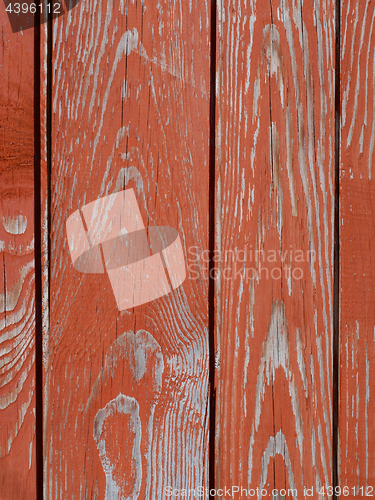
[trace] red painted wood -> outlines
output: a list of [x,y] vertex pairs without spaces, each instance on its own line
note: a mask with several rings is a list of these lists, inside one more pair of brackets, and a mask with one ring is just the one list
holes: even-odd
[[34,190],[33,179],[34,157],[34,91],[33,86],[34,34],[32,30],[24,33],[12,33],[4,5],[0,4],[1,41],[0,50],[0,251],[0,273],[0,498],[4,500],[35,499],[35,348],[34,335],[35,331],[34,254]]
[[[332,484],[332,335],[333,311],[334,147],[334,2],[267,1],[253,2],[218,2],[218,14],[216,172],[216,247],[221,256],[217,261],[216,302],[217,363],[217,412],[216,465],[217,487],[238,486],[248,490],[250,499],[256,488],[264,488],[269,499],[273,489],[290,498],[304,498],[304,487],[313,489],[313,497],[318,498],[317,490]],[[233,498],[242,498],[239,490]]]
[[[125,2],[82,3],[55,22],[53,40],[51,262],[47,254],[47,224],[43,225],[44,391],[44,493],[46,498],[167,498],[168,486],[181,490],[208,485],[208,207],[210,7],[207,2]],[[215,304],[217,422],[216,434],[216,488],[238,486],[248,490],[259,488],[289,492],[289,497],[306,498],[304,487],[313,488],[313,498],[332,481],[332,379],[334,179],[334,2],[263,2],[223,2],[218,5],[216,115],[216,259]],[[374,95],[373,6],[342,3],[341,79],[340,250],[340,355],[339,478],[346,497],[355,499],[373,491],[375,456],[370,443],[373,430],[373,370],[375,320],[372,287],[373,205]],[[0,343],[0,499],[35,498],[35,388],[33,206],[34,111],[33,106],[33,29],[13,35],[1,4],[2,43],[0,50]],[[79,274],[72,265],[65,226],[68,216],[93,200],[133,187],[146,226],[167,225],[179,230],[189,275],[181,287],[153,302],[120,313],[107,275]],[[42,27],[41,133],[42,137],[42,219],[47,218],[46,137],[46,25]]]
[[375,49],[373,31],[375,9],[371,2],[353,4],[345,0],[341,5],[342,25],[341,50],[341,112],[340,183],[340,409],[339,416],[340,462],[340,485],[350,487],[350,498],[362,498],[366,492],[375,495],[375,452],[371,442],[375,429],[374,420],[375,388],[374,384],[375,326],[374,292],[373,285],[374,269],[375,229],[373,217],[375,206],[375,193],[373,152],[375,124],[374,91],[374,57]]
[[207,332],[208,282],[194,279],[191,272],[181,287],[169,294],[143,306],[119,312],[107,275],[82,274],[74,270],[69,252],[65,225],[68,217],[88,203],[126,188],[133,188],[145,225],[168,225],[179,231],[186,259],[192,246],[201,253],[208,245],[209,45],[209,3],[164,1],[159,3],[147,1],[81,2],[69,13],[55,21],[53,54],[52,205],[51,210],[50,327],[45,349],[45,497],[50,499],[83,498],[166,498],[168,485],[181,489],[207,485],[208,406],[208,336]]

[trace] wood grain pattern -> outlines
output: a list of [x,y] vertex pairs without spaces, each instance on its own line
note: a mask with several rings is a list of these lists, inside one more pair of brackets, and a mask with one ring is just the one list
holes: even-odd
[[[259,0],[222,1],[218,4],[216,220],[216,247],[218,254],[216,268],[217,396],[217,456],[216,467],[217,487],[235,485],[247,489],[266,488],[269,498],[273,488],[289,498],[304,498],[303,487],[314,488],[314,499],[321,486],[330,486],[332,475],[332,363],[334,180],[334,2],[327,1],[302,2],[298,0],[263,1]],[[239,491],[233,498],[241,498]]]
[[169,225],[179,230],[186,257],[191,246],[203,251],[208,244],[209,18],[209,3],[205,1],[178,2],[167,0],[157,2],[132,0],[104,1],[81,0],[77,7],[54,23],[53,62],[52,199],[50,285],[51,304],[49,337],[45,347],[45,499],[118,498],[166,498],[166,486],[192,488],[207,484],[208,402],[208,336],[207,332],[208,290],[207,281],[189,277],[179,289],[151,303],[119,314],[107,275],[84,275],[74,270],[69,253],[65,225],[68,216],[85,204],[111,193],[133,187],[146,225]]
[[[207,486],[208,410],[208,260],[209,2],[112,0],[108,2],[84,1],[54,24],[53,74],[52,261],[47,262],[48,228],[43,226],[44,392],[45,498],[167,498],[167,486],[180,490]],[[249,491],[263,488],[295,498],[305,498],[304,486],[317,491],[331,484],[334,153],[334,3],[330,0],[218,1],[216,201],[216,271],[215,284],[217,373],[216,488],[236,485]],[[372,448],[375,336],[372,249],[375,244],[373,166],[375,135],[375,50],[373,41],[375,10],[371,2],[357,3],[342,1],[341,74],[340,306],[341,310],[340,366],[339,465],[340,485],[349,487],[349,498],[360,498],[374,489],[375,453]],[[34,31],[13,34],[1,3],[0,94],[0,450],[0,499],[35,498],[35,326],[33,186],[34,139],[33,78]],[[188,266],[188,279],[181,288],[150,304],[119,313],[107,276],[78,274],[73,268],[68,250],[65,226],[67,217],[86,203],[129,187],[134,188],[146,225],[168,225],[179,229]],[[47,26],[42,26],[42,76],[42,212],[46,219],[46,60]]]
[[351,498],[362,498],[367,486],[374,487],[375,453],[373,446],[375,390],[374,379],[375,368],[373,361],[375,353],[374,262],[372,251],[375,247],[375,229],[374,220],[375,200],[374,167],[375,101],[374,96],[375,68],[374,59],[375,55],[374,32],[375,9],[372,2],[355,3],[345,0],[341,5],[342,26],[341,41],[341,104],[340,233],[340,401],[339,424],[340,454],[340,479],[342,486],[347,485],[350,489]]
[[24,33],[12,33],[3,2],[0,6],[1,41],[0,50],[0,253],[1,270],[0,275],[0,496],[2,500],[35,498],[35,343],[34,338],[35,328],[34,219],[34,190],[33,179],[34,157],[34,118],[33,87],[34,35],[32,30]]

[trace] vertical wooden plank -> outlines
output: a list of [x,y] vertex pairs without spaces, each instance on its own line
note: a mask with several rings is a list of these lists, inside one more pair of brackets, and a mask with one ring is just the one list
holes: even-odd
[[374,422],[375,387],[374,382],[375,367],[373,362],[375,353],[375,318],[373,281],[375,272],[372,251],[375,247],[375,230],[373,213],[375,209],[374,154],[375,114],[374,85],[375,58],[374,27],[375,8],[371,2],[355,3],[346,0],[341,3],[341,101],[340,230],[340,409],[339,413],[340,471],[341,486],[349,486],[351,498],[361,498],[367,493],[374,496],[375,453],[371,440],[375,429]]
[[186,259],[208,248],[209,22],[210,16],[209,2],[193,0],[189,2],[136,0],[104,1],[82,0],[74,9],[54,23],[53,54],[52,205],[51,209],[50,328],[46,347],[45,491],[45,498],[148,498],[161,499],[167,497],[167,487],[194,488],[207,484],[208,390],[207,280],[197,280],[190,269],[183,285],[167,295],[147,304],[119,313],[107,274],[81,274],[73,268],[66,235],[66,218],[88,203],[115,192],[133,188],[145,226],[170,226],[178,230]]
[[332,348],[333,292],[334,170],[334,4],[331,0],[302,1],[222,0],[218,2],[216,215],[217,239],[216,285],[217,379],[217,457],[216,472],[218,487],[233,485],[247,490],[249,497],[259,497],[256,488],[265,488],[268,499],[274,489],[287,498],[305,498],[307,487],[317,499],[319,490],[332,484]]
[[0,497],[5,500],[26,498],[31,499],[36,497],[35,482],[35,307],[34,236],[34,34],[33,30],[13,33],[2,1],[0,7],[1,40],[0,51],[0,255],[1,262],[0,281]]

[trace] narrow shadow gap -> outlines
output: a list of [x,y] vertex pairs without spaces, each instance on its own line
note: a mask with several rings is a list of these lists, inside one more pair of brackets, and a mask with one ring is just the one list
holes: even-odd
[[42,364],[43,354],[42,331],[42,252],[41,211],[41,112],[40,108],[41,102],[41,58],[40,54],[41,50],[41,38],[40,15],[38,8],[35,15],[34,40],[34,157],[34,248],[35,270],[35,409],[36,425],[35,429],[36,451],[36,496],[37,500],[43,499],[43,376],[43,368]]
[[340,70],[340,60],[341,54],[340,50],[341,36],[341,7],[340,0],[336,0],[335,9],[335,167],[334,234],[334,266],[333,271],[334,277],[334,305],[333,328],[333,375],[332,416],[332,485],[335,499],[340,497],[336,493],[336,487],[340,486],[339,467],[338,463],[339,457],[339,379],[340,333],[340,205],[339,201],[340,193],[340,133],[341,119]]
[[46,85],[46,160],[46,173],[47,177],[46,184],[46,194],[47,214],[46,229],[47,233],[46,237],[47,251],[47,285],[48,329],[50,322],[50,309],[51,303],[50,299],[51,281],[51,230],[52,220],[51,197],[51,189],[52,183],[51,179],[52,163],[52,103],[53,65],[53,13],[49,12],[48,16],[47,31],[47,72],[46,76],[47,80]]
[[[44,463],[43,442],[44,438],[43,425],[43,321],[44,314],[49,318],[49,311],[43,311],[43,290],[46,285],[48,296],[44,306],[49,308],[50,277],[51,247],[50,243],[51,211],[51,169],[52,87],[52,13],[48,14],[47,31],[47,47],[43,46],[46,40],[41,37],[42,28],[40,11],[37,9],[35,16],[34,41],[34,237],[35,245],[34,249],[35,271],[35,406],[36,428],[35,436],[36,442],[36,500],[43,500],[44,487],[43,482],[44,475],[43,468]],[[43,283],[43,259],[45,259],[43,241],[46,237],[44,231],[47,231],[47,248],[48,283]],[[46,148],[47,171],[43,174],[47,176],[46,182],[42,182],[42,136],[45,132],[46,135],[43,142]],[[42,71],[46,48],[47,48],[46,76],[43,72],[43,77],[47,77],[46,86],[46,96],[41,97],[43,92]],[[43,221],[45,216],[45,202],[47,206],[47,221]],[[46,193],[42,196],[42,189],[46,189]],[[41,107],[45,116],[41,116]],[[44,131],[44,122],[47,126]],[[42,231],[43,226],[47,228]]]
[[215,271],[214,253],[215,247],[215,218],[216,214],[215,205],[216,175],[215,177],[216,143],[216,64],[217,0],[211,0],[211,16],[210,47],[210,100],[209,149],[209,248],[210,252],[208,293],[209,297],[208,320],[209,344],[209,410],[210,414],[209,421],[209,487],[210,491],[216,488],[215,464],[216,452],[215,440],[216,420],[216,396],[215,373],[215,283],[214,275]]

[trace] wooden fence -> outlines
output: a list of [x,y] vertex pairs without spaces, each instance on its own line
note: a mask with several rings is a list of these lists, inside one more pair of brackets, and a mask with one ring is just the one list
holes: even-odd
[[[209,488],[214,498],[358,498],[375,495],[375,450],[371,440],[375,429],[375,168],[373,162],[375,143],[375,5],[374,1],[273,0],[81,0],[66,14],[34,28],[12,32],[5,1],[0,4],[1,39],[0,50],[0,305],[0,500],[47,500],[205,498]],[[79,273],[72,264],[66,227],[68,217],[91,202],[132,187],[145,226],[169,226],[179,231],[188,275],[180,287],[152,301],[120,312],[107,274]]]

